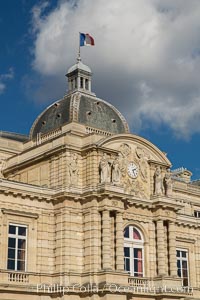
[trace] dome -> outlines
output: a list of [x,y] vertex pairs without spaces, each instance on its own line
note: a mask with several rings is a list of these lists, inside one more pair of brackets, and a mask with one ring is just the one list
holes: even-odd
[[86,126],[86,127],[98,129],[101,131],[105,131],[114,134],[125,133],[129,132],[128,124],[124,118],[118,110],[113,106],[105,101],[94,96],[89,94],[85,94],[80,92],[76,92],[66,95],[64,98],[56,102],[51,105],[37,118],[32,127],[30,133],[30,138],[35,139],[38,134],[45,134],[54,130],[68,123],[73,122],[77,122]]
[[67,73],[69,74],[73,72],[78,69],[79,70],[84,71],[90,73],[91,73],[91,69],[86,65],[81,62],[83,61],[77,61],[77,63],[71,67],[69,68]]

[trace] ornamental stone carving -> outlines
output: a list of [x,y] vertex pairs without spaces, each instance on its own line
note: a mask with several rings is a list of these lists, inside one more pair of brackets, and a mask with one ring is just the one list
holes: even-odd
[[78,168],[78,157],[76,153],[73,153],[68,162],[68,167],[69,179],[70,185],[75,184],[77,184],[78,180],[79,169]]
[[135,196],[139,198],[146,198],[150,197],[150,172],[148,162],[148,156],[144,149],[140,147],[131,148],[130,145],[124,143],[119,146],[117,156],[111,157],[104,153],[99,162],[99,167],[100,183],[110,183],[124,188],[124,192]]
[[127,144],[123,143],[122,145],[121,143],[119,150],[121,153],[123,157],[128,157],[130,155],[131,151],[131,147]]
[[3,172],[2,174],[4,168],[5,168],[6,163],[5,158],[0,158],[0,178],[4,178]]
[[111,171],[112,161],[108,156],[106,153],[104,153],[101,159],[99,164],[100,180],[101,183],[110,183],[111,181]]
[[121,180],[121,174],[120,159],[118,155],[114,160],[112,164],[112,183],[116,184],[120,184]]
[[145,158],[145,153],[143,149],[139,147],[136,148],[136,153],[138,160],[139,167],[141,179],[145,182],[147,182],[148,176],[147,178],[148,174],[148,164],[146,159]]
[[159,166],[157,166],[154,174],[154,195],[157,195],[158,196],[163,194],[163,183],[161,171],[161,167]]
[[164,177],[164,183],[165,195],[168,197],[172,195],[172,182],[170,170],[167,170],[167,172]]

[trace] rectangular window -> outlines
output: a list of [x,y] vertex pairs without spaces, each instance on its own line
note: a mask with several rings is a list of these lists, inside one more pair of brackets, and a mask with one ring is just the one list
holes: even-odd
[[143,250],[142,248],[130,247],[126,247],[125,245],[124,250],[124,270],[128,272],[130,272],[131,275],[137,277],[143,277]]
[[183,286],[189,286],[189,282],[188,265],[188,254],[187,250],[179,250],[179,248],[176,252],[177,260],[177,273],[180,278],[182,278]]
[[200,211],[194,211],[194,217],[196,218],[200,218]]
[[8,252],[7,269],[10,270],[21,271],[25,271],[26,267],[26,256],[27,236],[27,227],[25,226],[11,224],[9,225],[8,242]]

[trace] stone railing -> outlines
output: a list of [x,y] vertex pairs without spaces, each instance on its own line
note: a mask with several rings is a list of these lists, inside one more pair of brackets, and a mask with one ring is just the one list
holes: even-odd
[[150,286],[152,285],[152,281],[150,279],[143,277],[129,277],[128,280],[128,284],[131,286],[139,287],[137,286],[143,287]]
[[98,129],[90,127],[86,127],[86,133],[90,134],[93,133],[107,136],[111,136],[112,134],[112,133]]
[[128,280],[128,284],[130,288],[130,289],[133,293],[142,294],[163,294],[192,295],[193,295],[193,288],[191,287],[186,287],[179,285],[176,286],[176,283],[174,286],[174,279],[171,279],[168,283],[166,282],[162,282],[162,280],[157,280],[156,278],[152,279],[143,277],[129,277]]
[[25,273],[17,272],[11,272],[9,273],[8,274],[8,282],[24,283],[28,283],[29,281],[29,275]]
[[62,133],[62,129],[60,128],[58,128],[54,130],[44,134],[39,133],[37,136],[36,140],[36,144],[39,145],[45,142],[46,141],[58,136],[59,135]]

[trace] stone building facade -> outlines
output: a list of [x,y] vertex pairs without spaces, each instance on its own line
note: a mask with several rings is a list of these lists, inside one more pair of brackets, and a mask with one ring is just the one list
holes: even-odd
[[91,69],[79,60],[67,73],[69,89],[65,96],[48,107],[36,120],[31,129],[29,137],[5,132],[0,133],[0,232],[1,236],[0,251],[0,299],[48,300],[52,299],[81,300],[151,300],[200,299],[200,187],[198,181],[192,183],[190,171],[183,169],[170,171],[171,164],[166,155],[150,142],[139,136],[130,133],[127,122],[116,108],[96,96],[91,90]]

